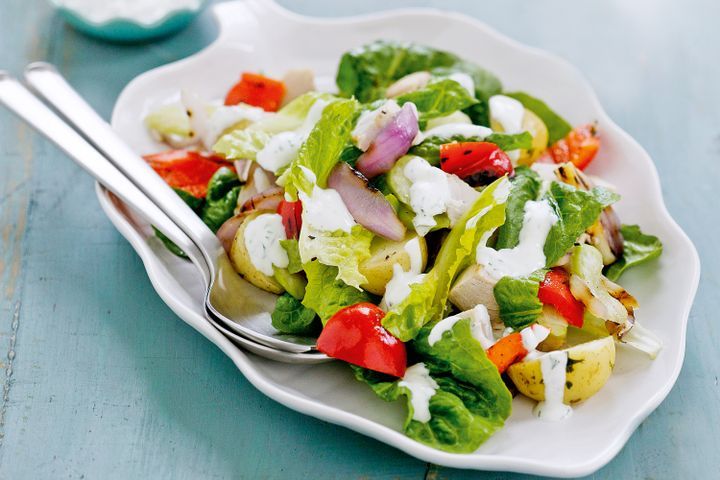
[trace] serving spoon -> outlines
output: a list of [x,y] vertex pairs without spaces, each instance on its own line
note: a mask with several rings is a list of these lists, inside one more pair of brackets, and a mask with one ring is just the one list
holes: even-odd
[[187,253],[195,253],[194,262],[200,270],[206,289],[204,303],[206,315],[213,324],[233,331],[235,337],[246,339],[255,345],[265,347],[256,352],[272,359],[274,351],[310,355],[314,358],[326,360],[325,356],[315,351],[313,338],[286,336],[275,331],[269,323],[268,302],[273,296],[250,285],[236,274],[218,240],[210,230],[157,174],[136,154],[120,140],[109,125],[83,100],[51,65],[43,63],[29,65],[25,78],[37,90],[87,138],[81,136],[18,82],[5,73],[0,76],[0,101],[66,152],[105,186],[152,223]]

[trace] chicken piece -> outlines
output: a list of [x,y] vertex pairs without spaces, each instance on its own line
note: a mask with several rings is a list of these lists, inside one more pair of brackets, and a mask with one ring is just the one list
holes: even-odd
[[494,331],[501,331],[505,327],[499,316],[499,306],[495,300],[494,291],[496,280],[489,276],[482,265],[470,265],[459,277],[451,289],[449,295],[450,302],[462,311],[470,310],[479,304],[485,305],[487,309]]

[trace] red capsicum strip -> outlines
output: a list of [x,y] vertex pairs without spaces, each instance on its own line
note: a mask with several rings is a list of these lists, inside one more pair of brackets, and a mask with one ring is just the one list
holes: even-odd
[[286,237],[289,239],[298,239],[302,225],[302,204],[300,200],[290,202],[283,199],[278,206],[277,213],[281,215],[283,225],[285,229]]
[[440,145],[440,168],[447,173],[454,174],[463,179],[470,180],[474,177],[478,179],[492,180],[507,175],[513,175],[512,163],[508,155],[495,144],[487,142],[459,142]]
[[569,284],[569,275],[564,269],[557,267],[548,271],[539,288],[538,297],[543,304],[551,305],[567,320],[568,324],[580,328],[583,326],[584,305],[573,296]]
[[206,196],[208,183],[213,174],[220,168],[224,166],[233,169],[233,167],[219,157],[188,150],[171,150],[144,156],[147,163],[172,187],[180,189],[198,198],[202,198]]
[[317,343],[317,349],[331,357],[343,360],[349,363],[397,377],[402,377],[405,373],[407,365],[406,345],[382,327],[381,321],[386,313],[374,304],[364,302],[343,308],[330,318],[319,336]]
[[600,146],[600,142],[594,125],[585,125],[573,129],[565,138],[558,141],[548,149],[555,163],[561,163],[572,162],[574,166],[582,170],[587,167],[594,158],[598,151]]
[[235,105],[242,103],[259,107],[267,111],[274,112],[278,110],[286,93],[286,89],[283,82],[254,73],[243,73],[240,81],[232,87],[226,96],[225,101],[225,105]]
[[515,332],[500,339],[487,350],[486,353],[491,362],[496,366],[501,374],[505,372],[509,366],[522,360],[528,353],[523,343],[521,333]]

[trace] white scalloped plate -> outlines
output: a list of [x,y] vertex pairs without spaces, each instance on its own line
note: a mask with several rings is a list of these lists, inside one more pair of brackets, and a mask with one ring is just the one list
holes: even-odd
[[694,246],[666,211],[656,170],[646,151],[609,119],[585,80],[570,64],[546,53],[518,44],[471,18],[435,10],[415,9],[342,19],[314,19],[293,14],[268,1],[252,0],[215,5],[214,12],[221,28],[218,40],[205,50],[189,58],[153,70],[136,78],[124,89],[113,111],[112,124],[121,136],[143,154],[161,149],[144,130],[142,119],[148,110],[176,96],[180,88],[188,88],[210,98],[221,97],[242,71],[259,71],[279,75],[290,67],[308,67],[330,80],[342,52],[377,38],[411,40],[449,50],[488,68],[499,76],[507,88],[525,90],[547,101],[573,124],[597,120],[604,144],[592,170],[618,186],[624,197],[617,207],[624,223],[641,223],[644,230],[660,236],[666,248],[661,260],[633,270],[623,277],[623,283],[641,302],[640,320],[664,341],[664,349],[654,362],[621,347],[614,374],[606,386],[595,396],[575,409],[573,417],[562,423],[545,423],[532,417],[530,401],[517,397],[507,426],[472,454],[451,454],[429,448],[406,437],[400,430],[404,413],[400,404],[386,404],[353,379],[348,368],[338,363],[310,366],[294,366],[266,360],[242,351],[206,323],[202,315],[200,286],[192,266],[170,255],[152,235],[152,231],[100,188],[98,197],[105,212],[141,257],[155,289],[175,313],[223,350],[254,385],[271,398],[297,411],[356,430],[431,463],[460,468],[500,470],[569,477],[590,474],[607,463],[618,453],[638,425],[660,404],[673,386],[683,363],[687,320],[699,279],[699,260]]

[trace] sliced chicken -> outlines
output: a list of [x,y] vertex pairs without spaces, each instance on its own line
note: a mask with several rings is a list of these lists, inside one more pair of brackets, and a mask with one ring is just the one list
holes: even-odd
[[499,317],[499,307],[495,299],[494,292],[494,287],[497,281],[489,276],[482,265],[470,265],[459,277],[451,289],[449,295],[449,299],[459,310],[464,311],[469,310],[480,304],[485,305],[488,311],[492,325],[494,330],[501,330],[505,328]]

